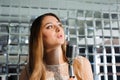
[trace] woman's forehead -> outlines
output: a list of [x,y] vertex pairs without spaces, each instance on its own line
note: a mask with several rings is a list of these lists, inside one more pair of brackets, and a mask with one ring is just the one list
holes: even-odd
[[55,22],[59,22],[56,17],[52,16],[45,16],[42,22],[42,25],[44,25],[48,23]]

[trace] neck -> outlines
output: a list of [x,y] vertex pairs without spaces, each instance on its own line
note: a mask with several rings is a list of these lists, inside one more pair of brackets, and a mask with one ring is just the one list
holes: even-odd
[[60,46],[56,48],[50,48],[45,50],[45,60],[46,64],[51,65],[61,64],[65,62],[63,56],[63,52],[61,46]]

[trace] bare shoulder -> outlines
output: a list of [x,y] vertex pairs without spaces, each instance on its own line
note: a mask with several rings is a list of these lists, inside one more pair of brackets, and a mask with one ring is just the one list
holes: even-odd
[[76,58],[80,64],[82,68],[83,66],[84,70],[86,68],[91,68],[91,64],[89,60],[85,57],[81,56],[77,56]]
[[81,64],[85,63],[83,64],[89,64],[90,66],[90,61],[85,57],[81,56],[77,56],[76,58]]
[[81,66],[80,71],[83,75],[84,80],[93,80],[93,76],[92,69],[90,62],[87,58],[82,56],[80,56],[76,57],[76,58],[80,64],[80,68]]

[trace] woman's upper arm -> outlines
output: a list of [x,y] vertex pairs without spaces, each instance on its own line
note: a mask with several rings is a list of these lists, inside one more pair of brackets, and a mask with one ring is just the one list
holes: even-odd
[[93,75],[91,65],[88,59],[85,58],[84,61],[84,68],[83,66],[85,77],[86,79],[84,80],[88,80],[89,78],[89,80],[93,80]]
[[91,65],[88,59],[84,57],[80,57],[80,60],[82,64],[81,65],[81,70],[80,71],[82,72],[84,80],[93,80],[93,74]]

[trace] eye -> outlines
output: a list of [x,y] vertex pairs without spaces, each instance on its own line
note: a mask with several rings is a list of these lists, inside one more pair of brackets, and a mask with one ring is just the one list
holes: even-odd
[[54,28],[53,27],[53,25],[51,24],[49,24],[45,27],[48,29]]
[[59,23],[57,24],[61,27],[63,27],[61,23]]

